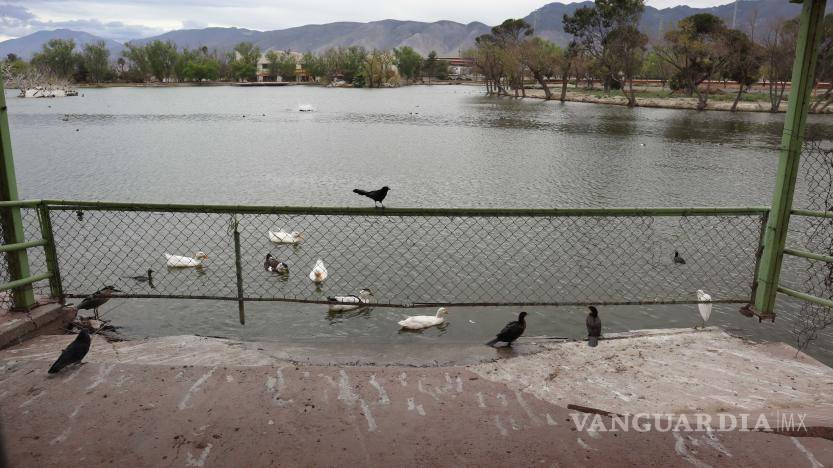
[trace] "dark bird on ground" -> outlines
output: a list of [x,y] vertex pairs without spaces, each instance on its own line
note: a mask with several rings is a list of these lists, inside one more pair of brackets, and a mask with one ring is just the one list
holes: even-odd
[[390,189],[386,185],[380,189],[372,191],[367,191],[359,189],[354,189],[353,192],[357,194],[365,196],[374,200],[374,207],[377,203],[381,203],[383,208],[384,206],[382,202],[386,198],[387,194]]
[[675,250],[673,259],[674,263],[679,264],[686,264],[686,261],[680,256],[678,251]]
[[494,347],[502,347],[509,346],[524,333],[526,326],[525,317],[528,312],[520,312],[517,321],[510,322],[497,334],[496,338],[486,343],[486,345]]
[[586,321],[586,326],[588,334],[588,343],[590,347],[596,347],[601,336],[602,332],[602,325],[601,320],[598,315],[598,310],[593,306],[589,307],[590,312],[587,316]]
[[113,286],[106,286],[87,297],[77,306],[78,310],[94,310],[94,318],[98,319],[98,308],[108,301],[114,292],[123,292],[117,289]]
[[73,342],[63,350],[60,356],[50,368],[47,373],[56,373],[68,365],[81,362],[88,352],[91,344],[91,338],[87,331],[82,329]]
[[150,269],[148,269],[146,275],[133,276],[125,277],[125,278],[134,280],[135,281],[142,283],[148,282],[152,282],[153,281],[153,277],[152,276],[154,272],[154,270]]
[[289,268],[286,263],[279,260],[268,253],[265,258],[264,265],[264,269],[267,271],[281,274],[285,274],[289,272]]

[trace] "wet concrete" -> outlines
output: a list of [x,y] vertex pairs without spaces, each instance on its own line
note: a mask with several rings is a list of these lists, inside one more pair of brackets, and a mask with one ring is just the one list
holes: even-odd
[[[382,466],[480,466],[504,463],[553,466],[667,466],[671,465],[720,466],[820,466],[833,464],[833,442],[820,438],[797,438],[757,432],[692,433],[577,431],[570,411],[550,398],[536,396],[540,378],[533,370],[547,365],[556,346],[538,353],[478,364],[420,367],[397,364],[393,358],[380,365],[309,364],[286,360],[301,348],[282,350],[275,344],[240,343],[208,338],[177,337],[110,344],[96,337],[85,364],[48,377],[46,368],[73,336],[44,336],[0,353],[0,411],[4,424],[6,449],[14,467],[77,466],[326,466],[345,465]],[[744,349],[745,343],[709,337],[711,347],[721,343],[728,363],[736,356],[754,370],[756,355]],[[670,366],[679,359],[672,344],[683,338],[703,339],[719,331],[663,339],[673,347],[658,355]],[[808,373],[823,372],[826,367],[806,361],[795,368]],[[681,399],[678,395],[660,394],[657,402]],[[585,367],[586,372],[608,374],[610,369]],[[828,396],[819,395],[818,406],[828,405]],[[499,378],[494,376],[494,365],[504,366]],[[808,405],[799,396],[793,400],[798,407]],[[604,402],[585,397],[574,402]],[[568,354],[579,355],[587,348],[577,348]],[[761,369],[761,385],[770,387]],[[602,346],[619,346],[608,340]],[[772,355],[762,347],[761,356]],[[700,391],[693,383],[689,392]]]

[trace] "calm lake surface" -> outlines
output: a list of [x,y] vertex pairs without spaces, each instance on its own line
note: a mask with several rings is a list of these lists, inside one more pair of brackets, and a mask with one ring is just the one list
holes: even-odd
[[[784,115],[666,110],[482,97],[481,88],[466,86],[438,86],[380,90],[357,90],[302,87],[268,88],[209,87],[85,89],[82,97],[57,99],[17,99],[13,90],[7,93],[20,198],[40,198],[148,202],[333,206],[369,206],[370,201],[351,193],[352,188],[392,187],[385,205],[397,207],[472,207],[769,206]],[[101,309],[131,337],[183,334],[199,334],[261,340],[393,343],[486,342],[519,308],[453,308],[447,327],[418,333],[399,333],[395,322],[412,311],[377,308],[358,315],[329,316],[324,306],[283,303],[247,303],[247,325],[239,326],[235,302],[135,299],[112,302]],[[696,305],[609,308],[603,309],[604,331],[691,326],[699,322]],[[796,306],[785,302],[777,323],[761,323],[739,316],[736,305],[715,305],[710,323],[756,339],[793,342],[791,318]],[[528,335],[579,337],[584,334],[584,307],[530,308]],[[808,131],[817,138],[833,137],[833,116],[811,116]],[[833,340],[828,333],[812,346],[811,353],[829,363],[833,362]],[[313,104],[315,113],[298,113],[301,103]],[[799,188],[797,207],[804,196]]]

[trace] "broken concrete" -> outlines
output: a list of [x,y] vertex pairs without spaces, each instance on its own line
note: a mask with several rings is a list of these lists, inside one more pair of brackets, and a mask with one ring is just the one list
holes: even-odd
[[[771,403],[804,408],[829,405],[830,396],[820,393],[806,400],[815,385],[825,385],[831,370],[817,363],[778,354],[769,347],[744,342],[715,331],[607,340],[590,353],[619,356],[628,349],[657,343],[664,352],[648,350],[650,358],[628,368],[632,356],[622,357],[625,371],[618,372],[612,359],[587,359],[588,349],[583,343],[551,344],[541,353],[467,366],[430,367],[317,365],[290,362],[280,357],[278,344],[246,343],[198,337],[174,337],[111,344],[96,336],[85,364],[50,377],[45,371],[72,336],[43,336],[0,353],[0,413],[4,422],[6,448],[13,466],[34,467],[78,465],[161,466],[393,466],[414,465],[447,466],[504,464],[582,466],[663,466],[692,464],[696,466],[817,466],[833,464],[833,442],[820,438],[787,436],[757,432],[605,432],[576,430],[571,411],[557,403],[571,400],[553,398],[541,390],[546,381],[552,393],[578,391],[591,378],[632,385],[620,391],[603,385],[605,392],[584,391],[571,402],[600,406],[616,400],[614,390],[624,395],[637,394],[637,384],[648,388],[649,382],[640,380],[638,369],[644,369],[665,390],[684,384],[688,392],[702,398],[696,407],[717,408],[720,400],[708,400],[712,386],[675,377],[672,371],[688,367],[699,373],[717,361],[728,366],[740,366],[745,376],[721,383],[748,406],[758,400],[748,398],[747,378],[759,376],[757,395],[773,396],[783,373],[816,380]],[[661,390],[631,400],[646,407],[673,408],[672,402],[688,398]],[[547,371],[584,361],[582,371],[567,369],[553,378]]]
[[52,302],[44,302],[27,312],[14,312],[4,309],[0,311],[0,349],[23,342],[38,335],[61,333],[76,316],[75,308],[68,307]]

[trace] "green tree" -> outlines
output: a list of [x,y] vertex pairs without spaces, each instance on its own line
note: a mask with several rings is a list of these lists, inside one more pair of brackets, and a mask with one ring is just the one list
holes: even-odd
[[534,37],[525,41],[520,44],[520,53],[521,61],[529,70],[533,77],[543,89],[547,100],[552,99],[552,94],[547,84],[546,79],[555,75],[559,64],[564,57],[563,52],[558,46],[546,40],[539,37]]
[[312,78],[314,82],[319,78],[326,76],[326,70],[325,63],[322,57],[311,52],[308,52],[303,55],[301,62],[303,67]]
[[122,56],[129,62],[129,67],[126,67],[126,77],[131,81],[141,81],[145,82],[149,81],[152,74],[145,47],[128,42],[125,44],[125,48],[122,52]]
[[150,73],[154,77],[160,81],[168,81],[175,77],[175,68],[179,58],[179,54],[176,45],[170,41],[164,42],[159,40],[155,40],[145,46],[145,54]]
[[37,67],[60,78],[69,78],[74,74],[76,63],[76,57],[73,52],[75,47],[75,41],[71,39],[67,40],[57,39],[52,39],[42,46],[42,51],[34,55],[31,61],[32,65]]
[[584,7],[575,11],[573,15],[563,15],[563,30],[573,36],[575,42],[592,61],[591,68],[602,81],[606,94],[613,87],[624,90],[624,81],[631,82],[630,93],[625,93],[629,101],[629,105],[636,105],[632,89],[632,79],[641,67],[641,62],[648,38],[638,30],[639,21],[644,10],[644,0],[596,0],[592,7]]
[[394,49],[395,62],[398,69],[402,76],[409,80],[413,80],[416,79],[422,67],[423,59],[421,55],[412,48],[407,46]]
[[724,71],[725,76],[738,83],[738,92],[731,108],[732,112],[736,111],[738,103],[743,93],[747,87],[757,82],[759,78],[762,61],[762,53],[759,46],[752,41],[746,34],[738,30],[729,30],[726,32],[727,56],[727,63]]
[[257,64],[260,57],[260,49],[249,42],[241,42],[234,47],[234,59],[231,64],[231,71],[235,79],[240,81],[245,80],[256,80]]
[[110,78],[111,72],[109,61],[110,52],[103,41],[85,44],[81,56],[81,62],[86,70],[88,81],[95,83],[100,83]]
[[[665,46],[655,48],[656,53],[675,69],[675,81],[686,90],[689,95],[696,94],[698,100],[697,109],[702,110],[706,108],[709,95],[709,88],[708,81],[715,76],[719,76],[728,59],[727,38],[727,29],[721,19],[711,14],[701,13],[690,16],[679,21],[677,27],[665,33]],[[705,81],[707,85],[705,90],[700,89],[699,85]]]

